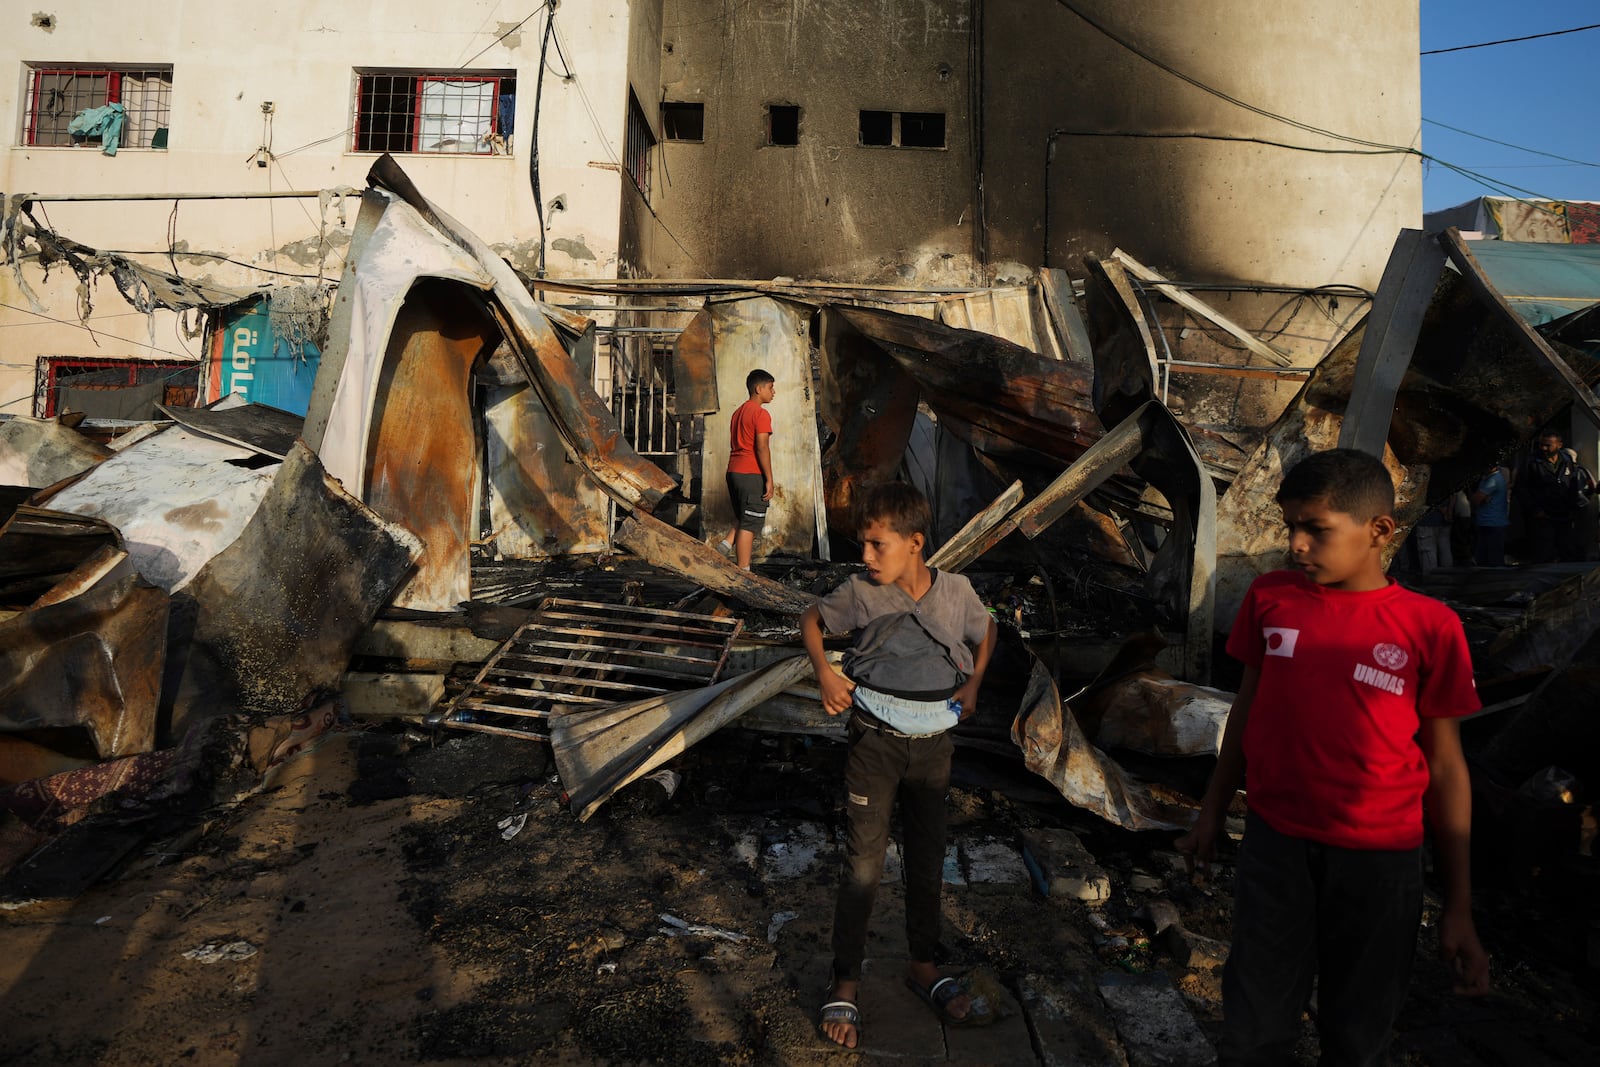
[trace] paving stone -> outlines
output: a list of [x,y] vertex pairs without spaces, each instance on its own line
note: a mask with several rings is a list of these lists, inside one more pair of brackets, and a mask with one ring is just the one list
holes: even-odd
[[1095,991],[1068,987],[1036,975],[1027,975],[1019,983],[1020,1000],[1038,1061],[1045,1067],[1126,1067],[1127,1059],[1117,1038],[1115,1026],[1105,1005]]
[[1087,903],[1100,903],[1109,899],[1111,894],[1110,878],[1071,831],[1055,829],[1035,829],[1023,834],[1023,847],[1039,869],[1049,897],[1056,901],[1081,901]]
[[[945,1061],[946,1049],[942,1027],[925,1005],[904,983],[907,961],[903,956],[870,958],[864,962],[862,982],[857,1002],[862,1014],[860,1052],[874,1058],[919,1061]],[[810,961],[802,978],[801,991],[815,990],[815,1001],[809,1007],[813,1024],[818,1017],[831,977],[831,957],[822,956]],[[811,1050],[824,1053],[840,1051],[813,1025]]]
[[[1037,1058],[1027,1020],[1016,1001],[1015,995],[1008,990],[1003,995],[1004,1004],[995,1008],[1005,1015],[992,1025],[977,1027],[963,1027],[943,1024],[949,1061],[962,1064],[992,1064],[1010,1066],[1037,1063]],[[937,1022],[937,1016],[923,1003],[923,1010]],[[991,977],[987,981],[998,988],[998,982]]]
[[988,837],[974,841],[964,841],[959,843],[968,884],[1025,885],[1031,880],[1017,848],[1007,841],[992,837]]
[[1157,973],[1138,975],[1107,973],[1097,979],[1100,994],[1115,1018],[1117,1030],[1131,1067],[1209,1067],[1217,1062],[1215,1051],[1204,1036],[1179,992],[1165,974]]
[[959,845],[950,842],[947,847],[943,870],[943,884],[957,886],[966,884],[961,869],[959,854]]

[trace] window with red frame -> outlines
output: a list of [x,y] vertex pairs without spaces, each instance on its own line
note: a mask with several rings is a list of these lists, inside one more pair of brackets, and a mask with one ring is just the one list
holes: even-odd
[[50,418],[62,412],[61,390],[109,391],[152,386],[160,387],[159,402],[169,406],[193,406],[197,397],[201,365],[197,362],[159,361],[96,357],[44,357],[37,360],[37,380],[33,406],[35,417]]
[[357,152],[509,155],[515,116],[516,82],[512,72],[478,74],[389,71],[357,72],[352,149]]
[[172,66],[144,67],[93,65],[53,66],[35,65],[27,67],[27,88],[23,120],[22,143],[29,146],[60,147],[88,144],[99,147],[99,138],[88,140],[70,135],[67,128],[75,116],[84,111],[117,102],[124,107],[123,147],[165,149],[167,145],[171,108]]

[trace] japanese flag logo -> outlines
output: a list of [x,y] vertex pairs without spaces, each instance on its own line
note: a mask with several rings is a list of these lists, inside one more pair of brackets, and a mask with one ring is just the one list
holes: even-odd
[[1297,629],[1273,627],[1263,627],[1263,634],[1265,649],[1265,655],[1292,658],[1294,653],[1299,634]]

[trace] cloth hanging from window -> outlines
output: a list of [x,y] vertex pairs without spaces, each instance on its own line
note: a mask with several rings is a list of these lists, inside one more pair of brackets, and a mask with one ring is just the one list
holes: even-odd
[[80,111],[69,123],[68,130],[69,135],[86,139],[98,136],[101,140],[102,152],[109,156],[116,156],[125,121],[125,108],[120,102]]

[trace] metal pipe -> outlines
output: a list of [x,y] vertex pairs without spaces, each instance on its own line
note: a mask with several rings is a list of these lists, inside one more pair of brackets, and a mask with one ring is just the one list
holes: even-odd
[[[27,202],[112,202],[135,201],[211,200],[271,199],[286,198],[319,198],[325,192],[333,192],[337,190],[313,191],[289,191],[285,190],[241,193],[120,193],[47,195],[41,194],[24,194],[19,198]],[[359,190],[351,189],[347,195],[359,197]]]

